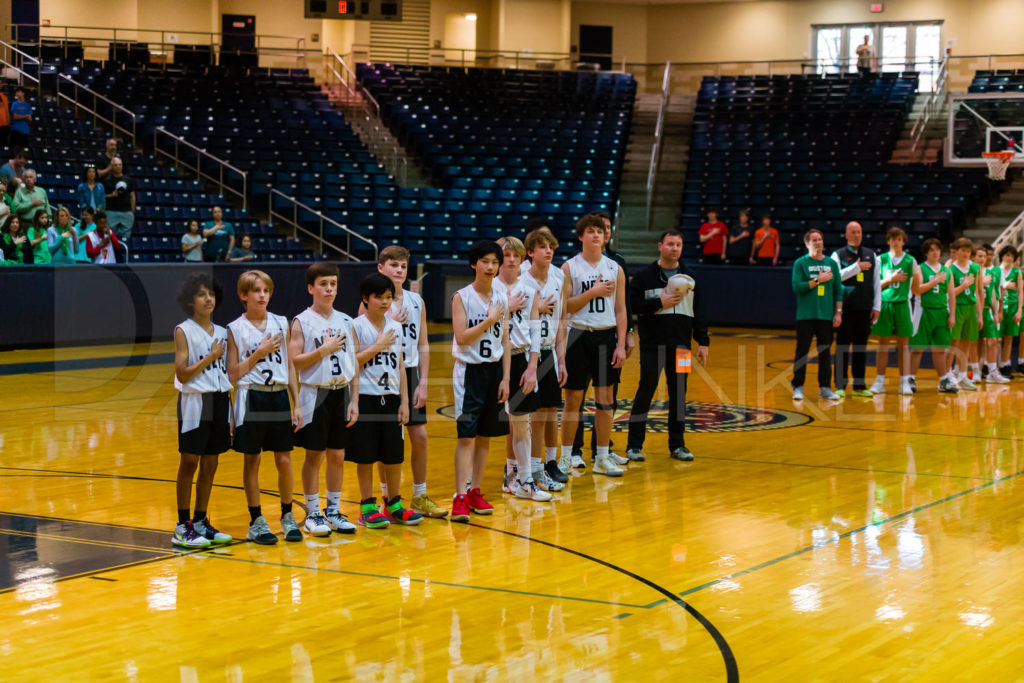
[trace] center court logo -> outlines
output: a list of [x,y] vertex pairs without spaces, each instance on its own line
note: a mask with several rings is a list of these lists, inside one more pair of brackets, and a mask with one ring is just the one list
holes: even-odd
[[[729,432],[771,430],[800,426],[813,421],[810,416],[798,412],[725,404],[688,401],[685,419],[685,431],[690,432]],[[654,401],[648,413],[647,432],[662,433],[668,432],[668,404],[664,401]],[[612,428],[614,432],[628,432],[632,401],[628,399],[619,399]],[[437,409],[437,413],[451,419],[455,418],[454,404]],[[583,409],[585,419],[594,416],[594,401],[588,398]]]

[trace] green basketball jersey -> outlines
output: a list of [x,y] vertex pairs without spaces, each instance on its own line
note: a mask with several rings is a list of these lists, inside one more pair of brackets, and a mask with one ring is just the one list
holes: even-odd
[[1001,276],[1000,268],[997,265],[984,270],[985,275],[988,275],[990,279],[989,283],[985,288],[985,293],[984,306],[989,309],[993,309],[998,305]]
[[980,284],[981,274],[981,270],[980,266],[972,261],[966,273],[961,270],[955,263],[950,266],[949,270],[953,277],[953,285],[955,289],[960,286],[968,275],[974,275],[976,281],[959,293],[956,298],[956,306],[963,306],[977,303],[976,294],[977,289]]
[[[1015,285],[1020,274],[1020,269],[1016,267],[1012,267],[1009,271],[1004,272],[1001,267],[998,270],[1001,284],[1011,283]],[[1018,302],[1018,293],[1016,288],[1004,290],[1004,307],[1011,308],[1015,310]]]
[[947,299],[948,286],[952,277],[949,269],[939,265],[935,270],[926,262],[919,265],[922,273],[922,284],[928,284],[940,273],[945,273],[947,278],[946,280],[936,285],[932,288],[921,295],[921,303],[923,308],[948,310]]
[[884,281],[898,271],[904,272],[908,278],[902,282],[893,282],[886,288],[882,290],[882,302],[895,302],[908,301],[910,297],[912,280],[916,264],[913,258],[907,253],[903,254],[898,263],[894,263],[892,253],[888,252],[878,258],[880,278]]

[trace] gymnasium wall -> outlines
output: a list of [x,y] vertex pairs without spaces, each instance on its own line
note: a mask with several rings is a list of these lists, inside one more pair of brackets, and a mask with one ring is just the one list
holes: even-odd
[[[234,289],[238,275],[251,267],[242,265],[190,266],[178,264],[128,266],[4,267],[3,272],[5,296],[0,298],[0,349],[9,349],[170,339],[174,327],[184,317],[175,300],[178,289],[186,274],[195,270],[211,272],[224,289],[225,299],[213,318],[222,325],[243,312]],[[712,322],[720,325],[791,326],[796,315],[788,268],[729,268],[692,266],[699,286],[707,299]],[[310,305],[304,278],[306,265],[256,264],[273,278],[275,285],[270,311],[291,317]],[[444,319],[448,314],[449,293],[465,283],[470,268],[463,262],[429,263],[422,293],[432,319]],[[339,264],[341,274],[336,308],[354,316],[358,310],[358,284],[367,273],[376,271],[372,263]]]

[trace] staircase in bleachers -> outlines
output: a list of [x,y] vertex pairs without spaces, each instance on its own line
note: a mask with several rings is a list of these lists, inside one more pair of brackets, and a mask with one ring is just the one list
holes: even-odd
[[698,230],[708,207],[718,207],[720,219],[733,222],[739,209],[750,208],[753,214],[770,213],[782,236],[782,258],[789,263],[802,251],[802,234],[812,226],[824,230],[828,248],[841,244],[845,223],[857,219],[865,228],[865,244],[885,249],[884,231],[895,224],[908,231],[912,250],[929,236],[951,237],[989,201],[989,185],[984,173],[974,170],[946,170],[918,164],[891,166],[888,162],[916,93],[917,74],[884,74],[867,78],[842,75],[705,77],[699,94],[681,220],[688,257],[695,258],[699,252]]

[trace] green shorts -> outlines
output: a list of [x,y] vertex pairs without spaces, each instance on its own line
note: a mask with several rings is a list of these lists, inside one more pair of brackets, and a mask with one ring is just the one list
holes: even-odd
[[901,337],[908,338],[913,335],[913,326],[911,316],[909,301],[889,302],[882,301],[881,310],[877,321],[872,328],[872,334],[881,337]]
[[944,308],[922,308],[922,314],[917,333],[910,340],[911,347],[921,349],[931,347],[950,348],[951,336],[948,324],[948,311]]
[[999,338],[1000,336],[999,330],[995,323],[993,313],[991,309],[986,308],[983,312],[983,326],[980,332],[980,338],[984,339]]
[[1003,314],[1003,318],[1000,325],[1000,337],[1017,337],[1020,333],[1020,323],[1013,322],[1016,314],[1016,303],[1009,308],[1004,307]]
[[978,338],[978,329],[976,309],[976,304],[956,305],[955,316],[955,324],[952,333],[952,340],[976,341]]

